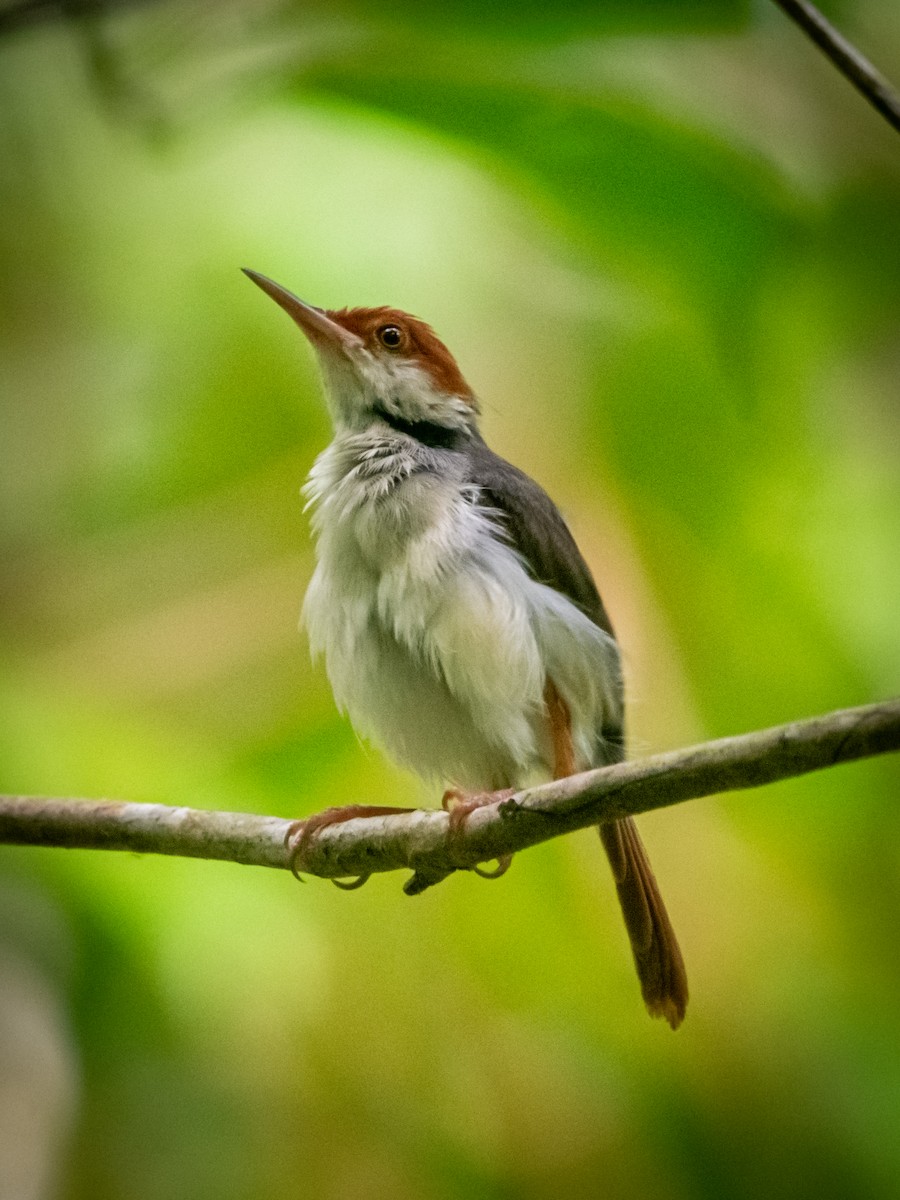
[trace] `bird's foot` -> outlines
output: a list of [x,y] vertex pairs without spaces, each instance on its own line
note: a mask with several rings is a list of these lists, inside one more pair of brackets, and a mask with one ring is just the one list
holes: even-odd
[[[313,838],[325,828],[354,819],[375,817],[412,812],[414,809],[402,807],[359,805],[349,805],[328,808],[307,818],[292,822],[286,831],[284,843],[289,852],[288,866],[295,877],[302,882],[303,859]],[[348,881],[336,879],[330,881],[343,890],[355,890],[367,882],[370,874],[364,874]]]
[[[479,808],[501,803],[515,794],[515,789],[506,789],[490,792],[468,793],[458,789],[452,788],[445,791],[442,798],[442,808],[449,813],[448,841],[452,850],[460,835],[470,814]],[[488,871],[477,865],[472,868],[480,877],[487,879],[499,878],[507,872],[512,860],[512,854],[499,856],[496,869]]]

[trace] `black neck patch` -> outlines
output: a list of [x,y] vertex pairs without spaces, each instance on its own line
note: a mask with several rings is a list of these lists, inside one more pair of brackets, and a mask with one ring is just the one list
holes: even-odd
[[471,436],[465,429],[442,425],[438,423],[426,421],[407,421],[382,409],[378,409],[377,413],[391,428],[412,438],[429,448],[456,449]]

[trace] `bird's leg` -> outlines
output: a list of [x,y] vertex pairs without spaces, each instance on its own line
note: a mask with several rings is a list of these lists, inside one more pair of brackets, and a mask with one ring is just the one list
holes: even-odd
[[553,779],[561,779],[576,773],[575,751],[572,738],[570,713],[567,704],[557,689],[552,679],[548,677],[545,685],[544,696],[554,757]]
[[[544,691],[544,699],[554,757],[553,777],[557,779],[576,773],[575,757],[570,728],[570,716],[568,707],[552,680],[548,677]],[[490,792],[467,793],[458,789],[449,789],[443,794],[442,807],[450,814],[449,837],[452,848],[453,840],[458,839],[469,815],[478,808],[501,802],[514,795],[514,788]],[[477,866],[472,869],[483,878],[498,878],[507,871],[513,855],[505,855],[497,860],[498,866],[494,871],[485,871]]]
[[[468,793],[458,789],[452,788],[445,791],[442,798],[442,808],[449,813],[448,840],[452,849],[454,841],[458,841],[468,816],[478,808],[500,803],[510,798],[515,793],[513,788],[489,792]],[[497,859],[497,868],[489,872],[477,866],[473,867],[474,872],[483,878],[492,879],[502,876],[508,869],[513,858],[510,853]]]
[[[307,818],[292,822],[286,831],[284,843],[289,851],[289,866],[293,875],[300,881],[304,856],[312,838],[328,826],[345,822],[352,819],[385,816],[417,811],[407,807],[357,805],[331,807]],[[335,885],[344,890],[353,890],[363,885],[370,878],[367,873],[349,882],[331,879]]]

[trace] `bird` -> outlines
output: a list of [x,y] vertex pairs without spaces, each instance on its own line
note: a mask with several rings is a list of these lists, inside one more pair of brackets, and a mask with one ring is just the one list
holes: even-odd
[[[533,777],[559,778],[624,759],[624,691],[619,646],[593,577],[559,509],[537,482],[488,448],[479,428],[480,405],[452,354],[427,323],[392,306],[319,309],[255,270],[243,272],[293,319],[316,353],[335,437],[315,461],[304,488],[316,547],[316,564],[302,608],[313,656],[323,656],[335,700],[360,734],[380,745],[390,758],[427,780],[443,783],[453,829],[478,805],[496,802]],[[676,1029],[683,1020],[689,994],[683,957],[635,822],[630,816],[597,826],[610,863],[646,1009]],[[295,851],[327,823],[401,809],[351,804],[298,822]]]

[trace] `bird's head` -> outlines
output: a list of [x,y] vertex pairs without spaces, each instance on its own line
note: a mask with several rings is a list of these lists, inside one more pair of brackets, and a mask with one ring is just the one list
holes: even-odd
[[266,277],[245,268],[245,274],[283,308],[299,326],[315,350],[322,369],[331,414],[337,430],[362,431],[381,419],[402,427],[428,426],[447,431],[449,436],[474,430],[479,405],[452,355],[426,323],[393,307],[324,310],[309,305]]

